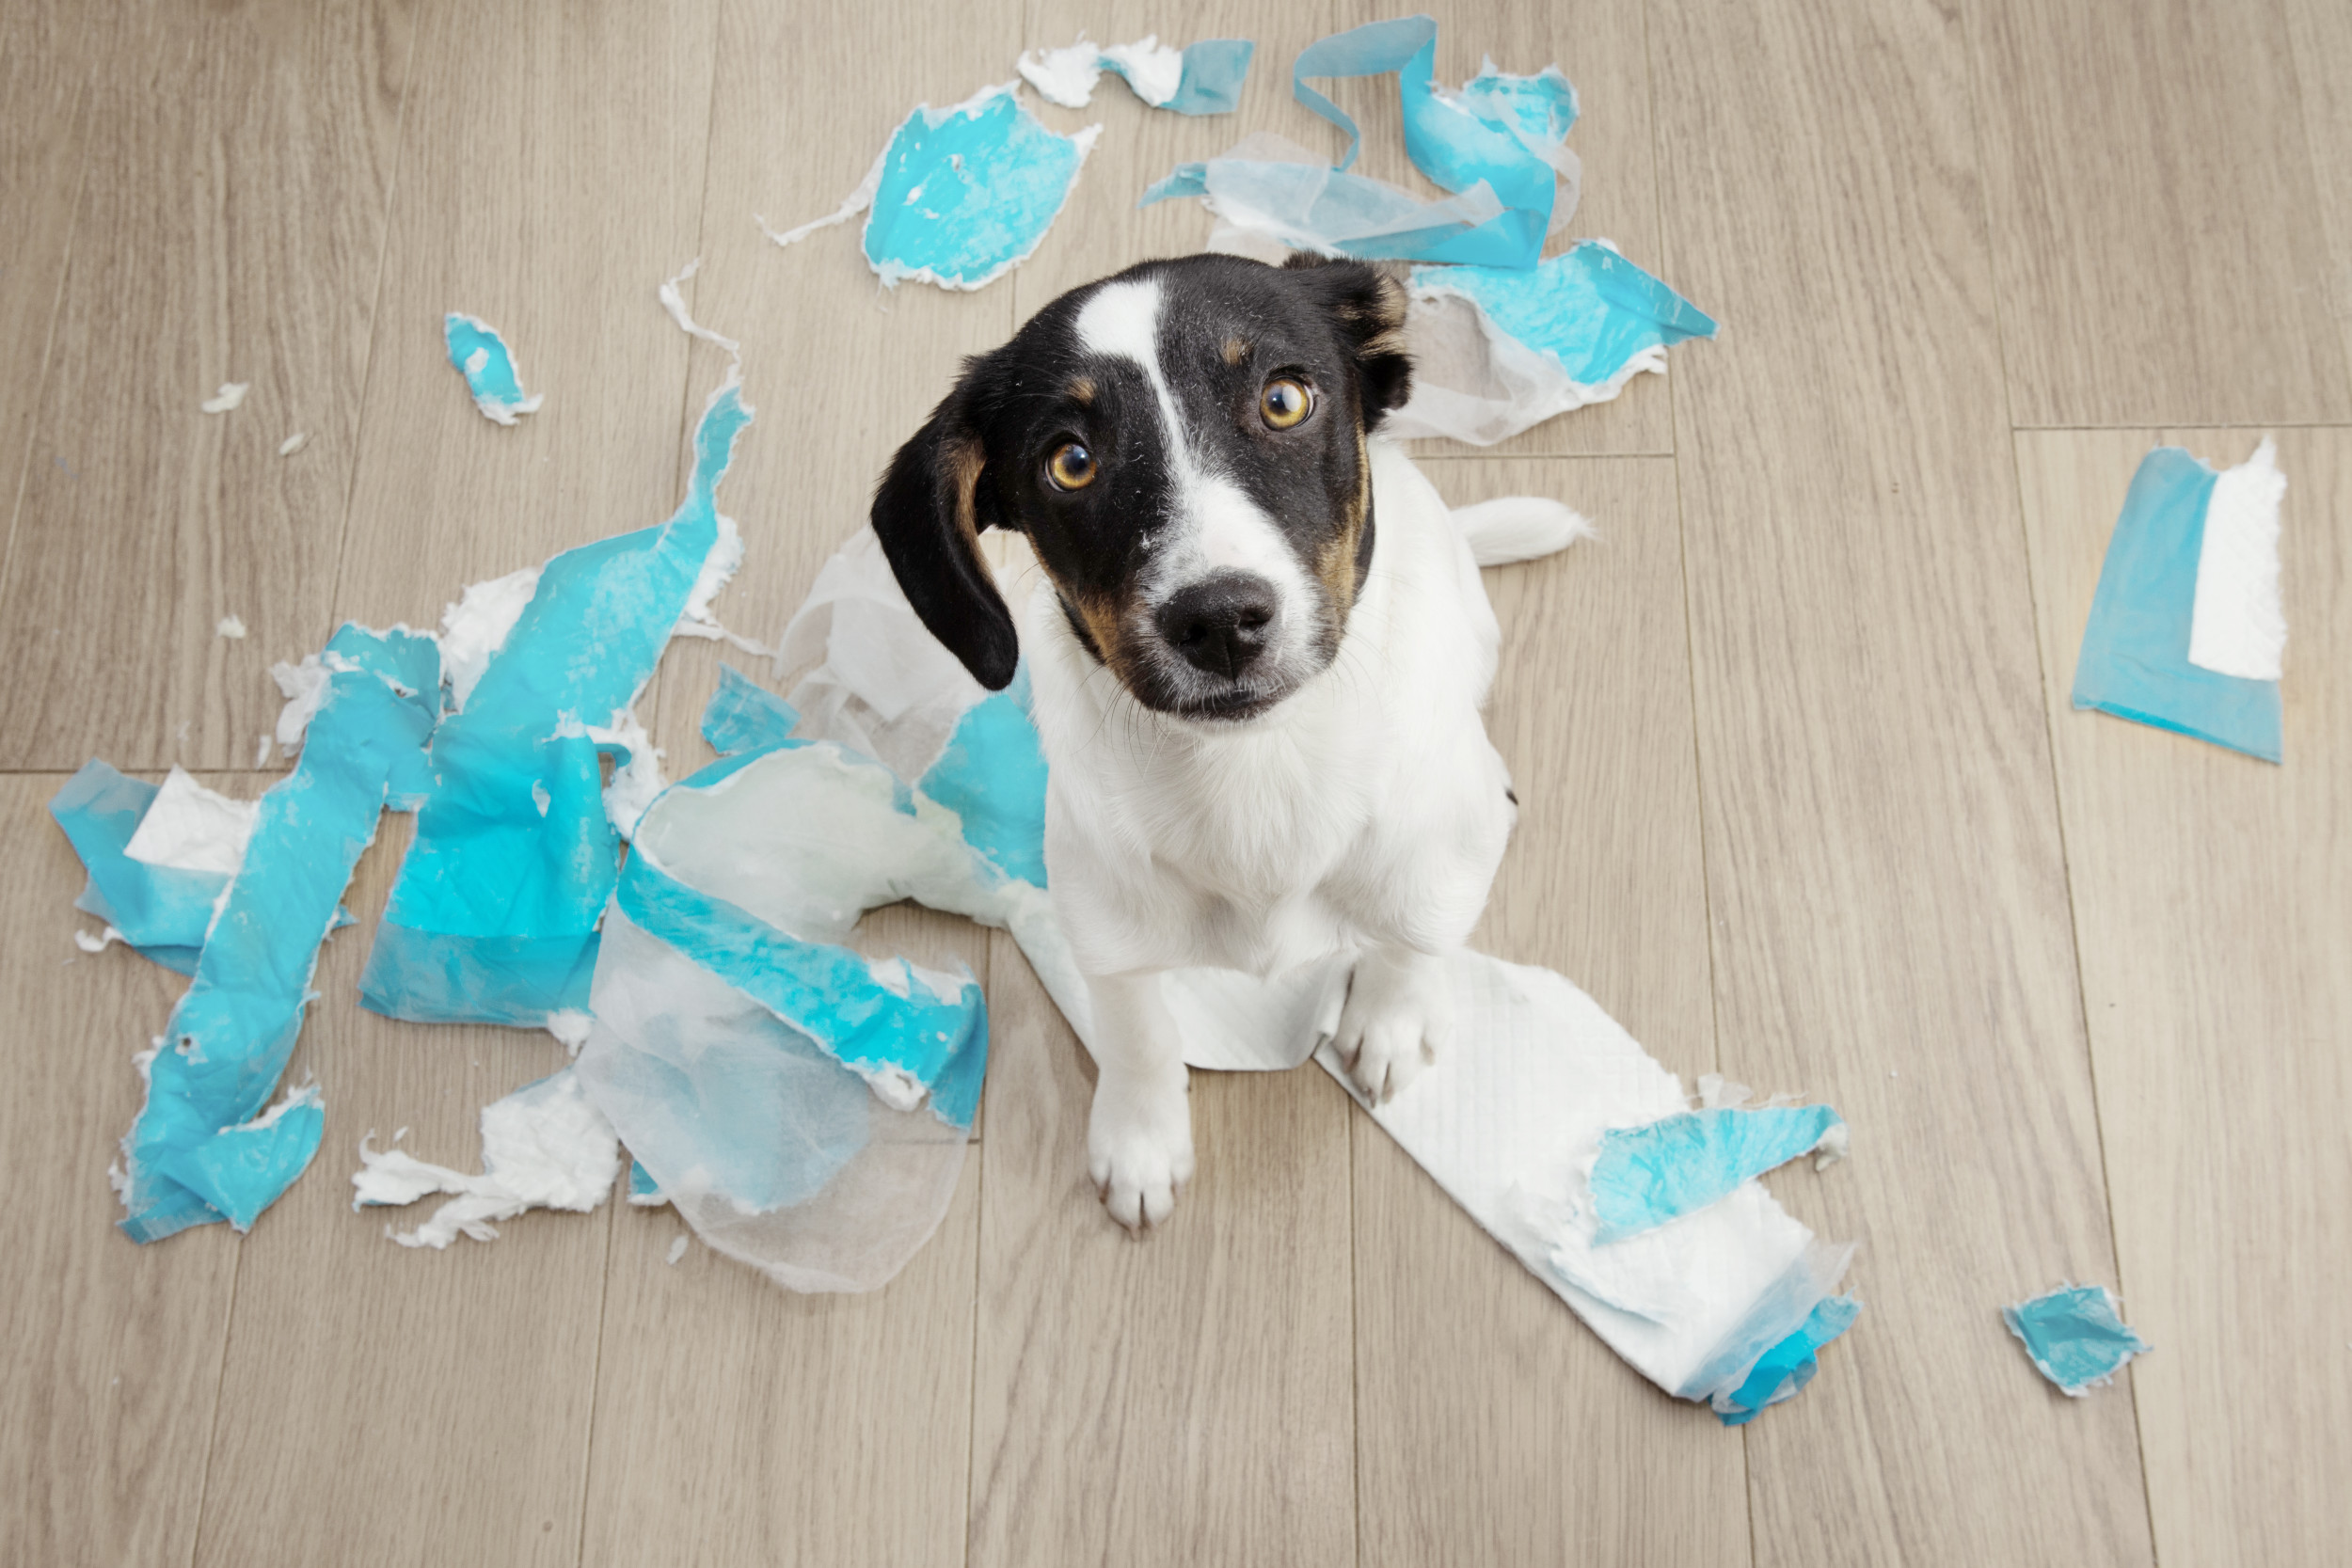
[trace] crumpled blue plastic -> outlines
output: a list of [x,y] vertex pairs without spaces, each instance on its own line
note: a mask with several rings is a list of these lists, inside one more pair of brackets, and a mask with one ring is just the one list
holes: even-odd
[[1597,1223],[1595,1242],[1601,1244],[1633,1236],[1720,1200],[1747,1180],[1814,1148],[1841,1120],[1830,1106],[1716,1107],[1682,1113],[1639,1127],[1606,1132],[1590,1178],[1591,1199]]
[[1769,1405],[1791,1398],[1810,1383],[1819,1370],[1818,1352],[1851,1327],[1860,1313],[1861,1304],[1850,1294],[1821,1300],[1802,1326],[1762,1355],[1740,1388],[1713,1405],[1719,1419],[1724,1426],[1743,1426]]
[[1410,285],[1416,293],[1452,293],[1470,301],[1496,328],[1555,360],[1573,382],[1597,388],[1609,382],[1642,350],[1715,335],[1718,324],[1664,284],[1605,245],[1588,240],[1528,271],[1473,265],[1413,269]]
[[922,793],[959,815],[965,842],[1002,873],[1041,888],[1047,885],[1043,844],[1047,768],[1039,736],[1028,714],[1028,670],[1024,662],[1007,690],[987,697],[963,713],[941,755],[916,785]]
[[[1574,92],[1555,70],[1529,79],[1485,71],[1459,94],[1442,96],[1432,84],[1438,23],[1424,15],[1361,25],[1311,43],[1294,61],[1294,93],[1298,102],[1348,134],[1349,148],[1330,171],[1309,166],[1232,159],[1184,165],[1145,192],[1139,206],[1180,196],[1211,197],[1217,186],[1244,194],[1253,210],[1283,214],[1283,242],[1333,254],[1528,268],[1536,264],[1551,219],[1558,170],[1537,150],[1554,148],[1576,118]],[[1361,137],[1355,121],[1308,81],[1384,74],[1398,73],[1407,155],[1438,185],[1460,198],[1484,191],[1500,209],[1472,219],[1456,204],[1419,202],[1383,184],[1346,173],[1356,160]],[[1428,223],[1413,223],[1416,209],[1428,212]]]
[[125,851],[160,786],[124,776],[103,761],[92,759],[53,798],[49,808],[86,867],[88,879],[74,906],[113,927],[142,955],[181,974],[193,975],[216,899],[230,879],[225,874],[153,865],[130,859]]
[[1036,119],[1007,86],[989,89],[964,103],[940,111],[919,105],[898,128],[884,151],[863,237],[864,255],[886,286],[913,277],[950,289],[972,290],[990,282],[1032,254],[1065,204],[1091,139],[1058,135]]
[[[1247,40],[1210,40],[1194,42],[1183,51],[1184,65],[1183,75],[1176,95],[1159,107],[1188,116],[1214,116],[1235,112],[1254,51],[1254,41]],[[1105,59],[1107,69],[1126,73],[1117,61]]]
[[147,1101],[125,1140],[124,1231],[143,1243],[223,1218],[243,1232],[308,1164],[325,1122],[315,1097],[256,1123],[295,1045],[317,955],[357,861],[373,837],[395,760],[422,744],[434,726],[439,683],[438,648],[428,636],[344,626],[326,649],[355,667],[335,671],[294,772],[262,796],[246,855],[199,957],[193,983],[175,1009],[150,1064]]
[[596,924],[618,877],[618,838],[604,810],[599,755],[621,752],[585,735],[631,703],[652,673],[718,536],[716,496],[739,433],[753,418],[732,379],[712,398],[698,425],[690,493],[669,522],[568,551],[546,564],[534,595],[460,712],[447,717],[432,739],[434,780],[359,985],[364,1006],[416,1022],[480,1022],[539,1028],[556,1009],[586,1008],[596,947]]
[[445,339],[449,361],[465,378],[478,408],[497,423],[512,424],[518,414],[535,411],[543,399],[523,393],[512,354],[498,332],[481,320],[457,311],[445,316]]
[[2037,1369],[2068,1395],[2080,1397],[2089,1386],[2105,1384],[2128,1361],[2153,1348],[2121,1320],[2115,1296],[2104,1287],[2065,1287],[2001,1310],[2008,1328],[2024,1345]]
[[2073,690],[2073,704],[2189,736],[2276,763],[2282,761],[2282,705],[2278,683],[2225,675],[2189,663],[2188,654],[2206,510],[2217,477],[2213,469],[2181,448],[2151,450],[2136,473],[2107,550],[2086,627]]

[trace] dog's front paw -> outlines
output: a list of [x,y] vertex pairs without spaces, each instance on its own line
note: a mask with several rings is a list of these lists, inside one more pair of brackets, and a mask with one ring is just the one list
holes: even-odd
[[1088,1141],[1089,1173],[1112,1218],[1134,1232],[1164,1222],[1171,1212],[1177,1192],[1193,1175],[1195,1165],[1185,1071],[1179,1063],[1173,1076],[1104,1071],[1098,1081],[1090,1112]]
[[1438,961],[1418,954],[1400,958],[1371,953],[1359,961],[1332,1045],[1359,1090],[1376,1105],[1403,1091],[1450,1039],[1453,1028],[1451,995]]

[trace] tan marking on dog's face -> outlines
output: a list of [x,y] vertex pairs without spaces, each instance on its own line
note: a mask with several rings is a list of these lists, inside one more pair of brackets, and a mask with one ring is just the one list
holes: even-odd
[[1073,401],[1083,406],[1090,406],[1097,394],[1096,383],[1090,378],[1082,376],[1073,379],[1067,386],[1066,394]]
[[1249,355],[1249,344],[1238,336],[1227,338],[1222,344],[1220,351],[1224,363],[1230,366],[1240,366]]
[[1357,433],[1358,475],[1356,488],[1347,500],[1341,527],[1316,552],[1315,572],[1327,599],[1335,636],[1343,634],[1357,593],[1356,559],[1370,508],[1371,482],[1369,456],[1360,429]]
[[1134,650],[1126,630],[1136,605],[1133,584],[1124,585],[1118,594],[1106,594],[1075,586],[1064,579],[1041,554],[1037,562],[1063,603],[1073,609],[1097,657],[1123,683],[1134,661]]
[[976,562],[978,556],[978,532],[976,509],[977,487],[985,466],[985,450],[977,436],[968,436],[945,444],[943,451],[943,476],[951,492],[953,515],[958,531]]

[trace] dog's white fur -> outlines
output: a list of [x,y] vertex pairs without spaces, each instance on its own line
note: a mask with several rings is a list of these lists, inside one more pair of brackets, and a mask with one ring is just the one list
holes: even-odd
[[1586,531],[1582,518],[1555,501],[1518,497],[1453,513],[1405,453],[1375,436],[1368,440],[1375,531],[1371,566],[1333,663],[1263,715],[1241,724],[1183,720],[1146,708],[1078,642],[1050,589],[1041,585],[1025,611],[1036,720],[1050,765],[1045,844],[1051,895],[1093,1000],[1099,1077],[1089,1131],[1089,1169],[1114,1217],[1131,1227],[1164,1220],[1194,1164],[1184,1067],[1158,982],[1164,969],[1211,965],[1270,974],[1343,949],[1359,955],[1335,1044],[1367,1095],[1383,1099],[1403,1089],[1453,1029],[1441,965],[1475,925],[1516,816],[1504,766],[1479,716],[1495,671],[1500,634],[1477,565],[1549,553]]

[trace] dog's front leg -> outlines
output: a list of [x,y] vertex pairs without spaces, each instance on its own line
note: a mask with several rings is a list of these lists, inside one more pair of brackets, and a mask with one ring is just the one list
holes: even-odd
[[1187,1077],[1175,1023],[1163,997],[1159,973],[1146,971],[1108,976],[1087,975],[1095,1023],[1093,1048],[1098,1072],[1088,1135],[1089,1173],[1113,1218],[1133,1231],[1164,1221],[1171,1212],[1176,1193],[1194,1172]]
[[1359,1089],[1376,1104],[1391,1099],[1450,1041],[1453,1026],[1452,999],[1442,958],[1406,947],[1384,945],[1366,949],[1356,965],[1333,1046]]

